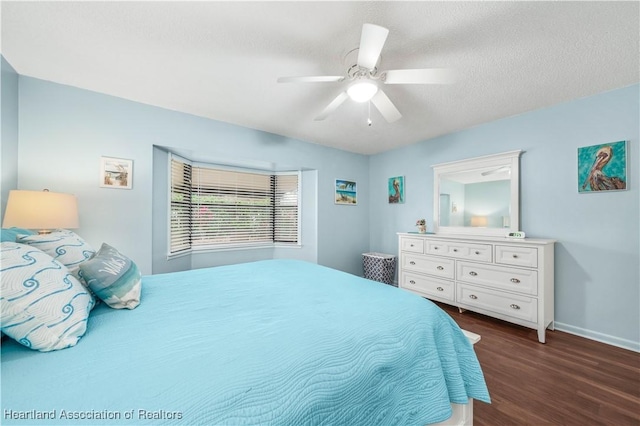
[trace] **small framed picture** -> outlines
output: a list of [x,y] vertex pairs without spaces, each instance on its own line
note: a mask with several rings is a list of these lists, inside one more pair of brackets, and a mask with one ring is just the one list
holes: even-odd
[[101,157],[100,170],[100,187],[106,188],[125,189],[132,189],[132,174],[133,160],[124,159],[109,157]]
[[404,176],[396,176],[388,179],[388,200],[389,204],[399,204],[404,203]]
[[357,205],[357,185],[355,181],[352,181],[340,179],[335,179],[335,204],[352,205]]
[[627,189],[627,156],[626,141],[618,141],[597,145],[578,148],[578,192],[582,193],[608,191],[619,191]]

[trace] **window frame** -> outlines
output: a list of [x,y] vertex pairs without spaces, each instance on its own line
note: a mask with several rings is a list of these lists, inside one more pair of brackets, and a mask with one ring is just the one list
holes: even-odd
[[[232,166],[221,164],[198,162],[189,160],[179,155],[170,152],[168,156],[168,176],[167,189],[168,193],[167,212],[167,260],[197,253],[239,250],[247,250],[271,248],[302,248],[302,175],[301,170],[272,171],[247,167]],[[194,168],[205,168],[217,170],[271,176],[293,175],[297,176],[297,211],[296,242],[287,242],[275,241],[275,228],[272,241],[256,242],[249,241],[219,244],[211,244],[194,247],[190,241],[187,249],[172,253],[172,221],[172,164],[173,160],[187,164]],[[189,234],[191,234],[193,223],[189,224]],[[275,196],[275,183],[272,190]],[[190,207],[194,203],[190,200]]]

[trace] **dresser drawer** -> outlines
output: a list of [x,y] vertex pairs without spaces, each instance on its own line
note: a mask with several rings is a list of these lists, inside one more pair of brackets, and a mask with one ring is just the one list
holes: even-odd
[[492,287],[531,295],[537,295],[537,279],[538,281],[537,271],[531,270],[492,265],[488,265],[470,262],[458,261],[457,265],[456,276],[458,280]]
[[447,241],[443,242],[439,241],[432,241],[426,240],[425,253],[428,254],[449,256],[462,259],[488,262],[492,262],[492,246],[488,244],[476,244],[462,243]]
[[424,253],[424,239],[418,238],[405,238],[407,237],[401,239],[401,251],[404,251],[418,253]]
[[403,273],[401,279],[401,287],[413,291],[417,292],[426,296],[431,296],[440,299],[444,299],[452,302],[455,300],[454,293],[454,287],[453,282],[423,275],[408,273]]
[[401,267],[406,270],[434,275],[440,277],[454,279],[455,266],[454,260],[450,259],[431,256],[407,254],[403,254]]
[[522,320],[533,322],[537,322],[537,299],[525,296],[515,295],[493,290],[482,288],[467,284],[459,283],[457,287],[457,302],[462,305],[467,305],[471,307],[475,307]]
[[536,248],[515,246],[497,245],[495,247],[495,255],[496,263],[518,266],[537,268],[538,264],[538,251]]

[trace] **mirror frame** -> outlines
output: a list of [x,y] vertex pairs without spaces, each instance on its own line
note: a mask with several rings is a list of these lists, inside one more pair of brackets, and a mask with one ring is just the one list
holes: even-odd
[[[504,237],[510,232],[519,232],[519,160],[522,150],[517,150],[497,154],[433,165],[434,175],[434,230],[436,234],[468,235],[489,236],[497,236]],[[441,176],[452,173],[467,171],[489,167],[501,167],[504,166],[511,166],[510,190],[511,194],[510,207],[510,227],[506,228],[488,228],[457,226],[440,226],[440,182]]]

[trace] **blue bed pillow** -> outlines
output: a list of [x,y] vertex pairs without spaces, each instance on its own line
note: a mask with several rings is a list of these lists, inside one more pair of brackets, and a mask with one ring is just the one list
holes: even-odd
[[141,280],[141,274],[136,264],[130,259],[108,244],[104,243],[94,257],[80,265],[80,270],[86,282],[95,295],[109,306],[116,309],[133,309],[139,305],[142,285]]
[[25,229],[14,227],[9,228],[1,228],[1,242],[16,242],[17,237],[20,235],[32,235],[36,234],[33,231]]
[[94,304],[93,299],[87,290],[76,278],[71,275],[65,266],[37,248],[17,243],[2,242],[0,246],[1,267],[0,271],[2,275],[0,305],[0,316],[1,332],[27,347],[44,352],[68,348],[77,344],[81,337],[85,334],[89,313]]

